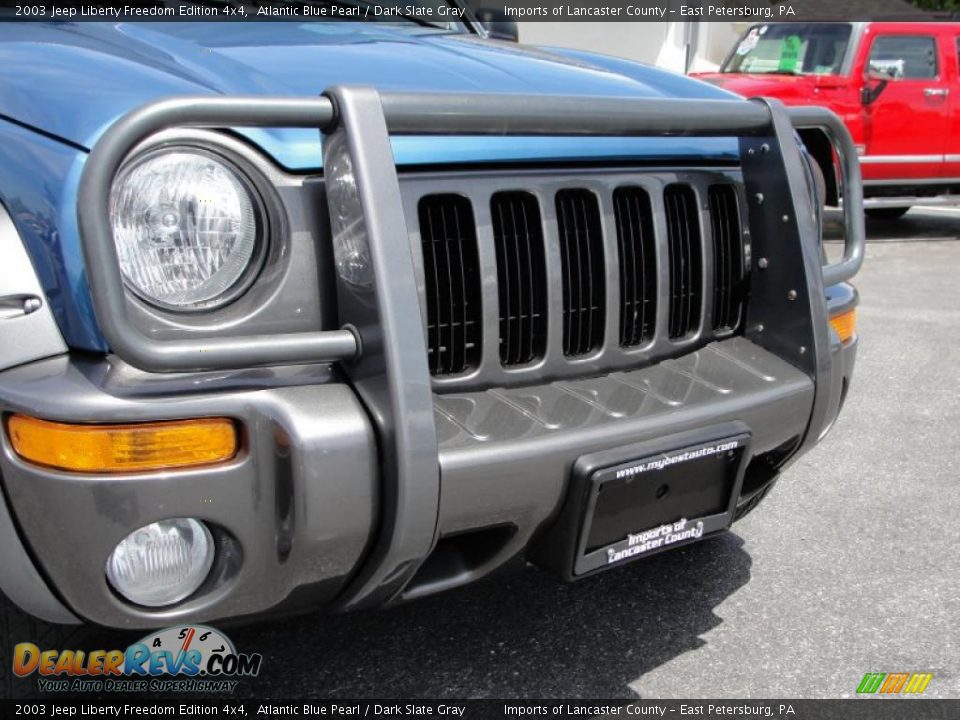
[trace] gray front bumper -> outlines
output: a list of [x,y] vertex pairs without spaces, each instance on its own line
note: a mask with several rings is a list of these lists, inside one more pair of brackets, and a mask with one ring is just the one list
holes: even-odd
[[[243,425],[242,450],[236,459],[225,465],[178,472],[100,476],[65,473],[26,464],[14,455],[4,433],[0,468],[8,501],[26,542],[41,571],[67,607],[85,620],[116,627],[155,627],[172,622],[248,615],[281,605],[296,590],[298,604],[320,606],[334,597],[361,559],[378,519],[378,478],[376,444],[368,417],[349,386],[333,381],[327,371],[275,375],[268,370],[223,377],[197,375],[188,380],[145,383],[139,372],[129,385],[127,368],[75,361],[63,356],[0,373],[1,410],[70,422],[123,422],[228,415]],[[170,517],[198,517],[226,531],[235,542],[225,545],[207,583],[193,598],[173,609],[150,610],[125,603],[109,588],[103,572],[108,555],[122,538],[147,522]],[[281,386],[256,390],[271,382]],[[313,381],[317,384],[282,385]]]
[[[236,417],[244,426],[244,449],[236,461],[215,468],[145,475],[82,476],[35,467],[16,458],[4,438],[0,467],[11,510],[40,572],[69,609],[83,619],[118,627],[146,627],[257,614],[289,607],[317,607],[350,601],[341,595],[348,579],[362,567],[380,522],[378,450],[370,421],[350,387],[325,371],[298,370],[280,378],[265,371],[227,379],[197,375],[189,383],[169,377],[144,384],[150,376],[101,363],[83,363],[60,357],[0,373],[1,408],[64,421],[112,422],[215,416]],[[584,454],[731,420],[741,420],[752,432],[751,453],[758,455],[806,432],[815,396],[811,378],[745,338],[734,338],[658,365],[586,380],[559,382],[538,387],[435,396],[442,492],[434,547],[449,552],[443,540],[471,535],[492,538],[492,547],[475,562],[462,558],[457,570],[420,572],[395,597],[412,598],[472,581],[521,553],[560,510],[572,464]],[[104,575],[105,560],[121,538],[149,521],[178,516],[199,517],[225,530],[236,542],[196,596],[174,609],[151,610],[128,605],[110,590]],[[841,369],[848,351],[834,345],[834,360]],[[484,535],[485,529],[508,528],[509,532]],[[186,391],[190,385],[218,390]]]

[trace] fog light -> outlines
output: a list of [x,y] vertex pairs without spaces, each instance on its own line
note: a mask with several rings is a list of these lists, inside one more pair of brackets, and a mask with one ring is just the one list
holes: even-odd
[[133,532],[118,544],[108,560],[106,567],[107,578],[116,591],[133,603],[151,607],[157,607],[175,603],[188,597],[202,584],[212,565],[214,553],[213,539],[207,527],[200,521],[189,518],[175,518],[152,523]]

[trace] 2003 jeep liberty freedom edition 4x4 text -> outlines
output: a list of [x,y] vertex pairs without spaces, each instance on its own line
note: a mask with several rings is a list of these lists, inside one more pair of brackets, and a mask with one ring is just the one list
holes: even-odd
[[[863,261],[862,185],[851,135],[830,111],[745,99],[705,83],[613,58],[496,42],[470,20],[435,26],[398,22],[26,24],[0,26],[4,79],[0,87],[0,354],[0,582],[9,614],[22,611],[54,623],[146,628],[326,607],[339,610],[401,602],[468,583],[519,557],[573,580],[722,532],[759,502],[787,465],[825,436],[840,411],[854,368],[856,291],[847,283]],[[836,152],[844,188],[846,237],[842,261],[823,264],[818,181],[796,129],[817,129]]]

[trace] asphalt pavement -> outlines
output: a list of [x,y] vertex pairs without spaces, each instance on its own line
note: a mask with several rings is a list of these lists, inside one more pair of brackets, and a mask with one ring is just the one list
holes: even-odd
[[856,282],[861,293],[859,362],[845,410],[825,442],[792,466],[760,508],[723,537],[667,553],[570,586],[534,569],[391,610],[326,618],[314,616],[230,632],[240,649],[266,655],[261,676],[238,691],[253,697],[570,697],[593,698],[746,697],[849,697],[865,672],[933,672],[926,696],[960,697],[960,466],[960,211],[913,211],[897,222],[867,222],[871,240],[864,269]]

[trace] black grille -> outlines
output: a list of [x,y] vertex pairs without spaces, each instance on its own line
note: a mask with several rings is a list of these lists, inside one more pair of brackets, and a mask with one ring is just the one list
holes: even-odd
[[643,189],[633,186],[626,186],[616,189],[613,196],[619,251],[619,270],[621,305],[620,310],[620,344],[624,347],[637,346],[650,340],[653,336],[656,311],[656,260],[652,210],[649,195]]
[[713,324],[714,330],[731,330],[736,328],[739,323],[743,298],[743,264],[740,225],[736,192],[731,185],[714,185],[709,188],[708,196],[713,239],[714,269]]
[[491,198],[491,213],[497,265],[499,297],[499,346],[501,363],[505,366],[523,365],[543,357],[547,333],[545,260],[541,218],[537,200],[532,194],[521,192],[498,192]]
[[584,355],[599,347],[603,340],[604,330],[604,262],[600,216],[597,198],[591,191],[580,189],[558,191],[556,198],[556,206],[562,267],[563,311],[563,342],[564,354],[569,357]]
[[700,241],[701,237],[699,211],[695,194],[690,187],[683,185],[669,185],[664,194],[668,236],[668,251],[670,275],[669,336],[674,339],[685,336],[698,328],[700,320],[702,273],[702,263]]
[[436,375],[459,374],[477,365],[481,346],[481,312],[480,277],[475,222],[470,201],[462,196],[450,194],[424,196],[419,202],[418,211],[423,252],[426,287],[427,312],[428,359],[431,373]]

